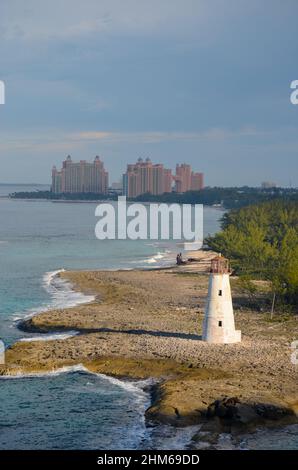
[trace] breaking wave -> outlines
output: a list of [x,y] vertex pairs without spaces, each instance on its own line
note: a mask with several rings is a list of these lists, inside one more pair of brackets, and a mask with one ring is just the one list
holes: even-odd
[[[156,382],[152,379],[136,381],[122,380],[102,374],[93,372],[85,368],[82,364],[72,366],[68,366],[47,372],[0,376],[0,380],[5,380],[34,379],[49,377],[56,377],[69,374],[80,373],[96,376],[100,379],[105,381],[115,387],[121,388],[130,396],[133,401],[133,407],[136,414],[134,419],[129,428],[115,429],[115,433],[119,435],[118,445],[114,448],[120,449],[122,448],[131,449],[150,449],[165,450],[169,449],[178,450],[187,448],[191,442],[192,437],[198,430],[199,426],[190,426],[186,428],[178,428],[168,425],[148,426],[146,422],[145,413],[151,402],[150,387]],[[88,381],[87,383],[79,385],[72,384],[70,389],[72,393],[99,393],[103,401],[105,395],[110,393],[107,387]],[[94,447],[90,438],[90,448]],[[69,387],[68,386],[66,380],[65,387]]]
[[144,259],[131,261],[131,264],[133,264],[137,267],[145,268],[146,267],[153,266],[157,268],[167,266],[174,264],[175,258],[174,254],[173,252],[169,250],[165,250],[164,252],[158,252],[152,256],[152,255]]
[[[37,308],[31,309],[23,314],[16,314],[12,317],[15,322],[33,317],[35,315],[48,310],[55,309],[70,308],[82,304],[94,301],[95,296],[91,295],[85,295],[84,293],[75,291],[71,283],[70,282],[59,277],[59,274],[66,271],[63,269],[47,272],[43,275],[42,282],[43,287],[49,294],[51,299],[49,303],[44,304]],[[74,333],[72,331],[68,334]],[[45,335],[41,336],[45,338]]]
[[19,339],[18,341],[26,342],[39,341],[45,341],[60,340],[64,340],[75,336],[79,334],[79,332],[77,331],[68,331],[70,332],[64,333],[43,334],[42,334],[31,337],[27,337]]

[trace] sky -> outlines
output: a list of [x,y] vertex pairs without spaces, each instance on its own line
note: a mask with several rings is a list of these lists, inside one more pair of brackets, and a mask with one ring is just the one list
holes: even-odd
[[242,185],[259,186],[262,181],[273,181],[282,186],[298,186],[298,106],[290,103],[291,82],[298,79],[297,0],[84,0],[0,0],[0,78],[5,84],[6,103],[0,106],[0,183],[49,183],[53,164],[59,166],[69,153],[74,160],[93,160],[96,154],[101,156],[110,175],[110,182],[119,180],[127,164],[146,157],[174,168],[176,163],[187,162],[197,171],[204,171],[206,185],[231,186]]

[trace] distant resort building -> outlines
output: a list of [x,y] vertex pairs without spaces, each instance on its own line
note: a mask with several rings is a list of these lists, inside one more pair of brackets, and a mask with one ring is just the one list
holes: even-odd
[[203,173],[197,173],[192,170],[191,166],[185,163],[176,165],[176,174],[172,175],[172,170],[164,167],[161,163],[154,164],[149,158],[143,159],[139,158],[136,163],[127,165],[127,169],[122,179],[122,185],[120,182],[114,183],[110,189],[108,174],[100,157],[96,156],[93,162],[89,162],[82,160],[75,163],[69,155],[58,170],[55,165],[52,169],[52,184],[51,189],[54,194],[73,193],[122,194],[130,198],[135,198],[143,194],[160,195],[173,192],[182,193],[189,191],[197,191],[204,188],[204,177]]
[[92,163],[82,160],[79,162],[73,162],[70,155],[68,156],[62,165],[62,169],[58,171],[55,165],[52,170],[52,192],[57,194],[62,193],[89,193],[106,194],[108,191],[108,173],[105,169],[103,163],[97,155]]
[[126,173],[123,176],[123,192],[127,197],[134,198],[143,194],[149,193],[153,195],[160,195],[166,193],[170,193],[173,191],[180,193],[192,190],[200,190],[204,188],[203,177],[203,173],[194,173],[192,170],[190,165],[184,164],[176,166],[176,175],[172,175],[172,170],[170,169],[164,168],[163,164],[153,164],[148,157],[145,161],[141,158],[134,164],[128,164]]
[[194,191],[203,189],[204,185],[204,177],[203,173],[197,173],[193,172],[191,166],[184,163],[180,165],[178,163],[176,166],[176,175],[174,176],[175,186],[175,192],[179,193],[183,193],[187,191]]
[[123,176],[123,191],[126,196],[132,198],[139,196],[139,195],[149,193],[155,195],[160,195],[172,191],[172,171],[169,169],[165,169],[162,164],[153,164],[148,157],[145,161],[141,158],[134,164],[128,164],[126,173]]

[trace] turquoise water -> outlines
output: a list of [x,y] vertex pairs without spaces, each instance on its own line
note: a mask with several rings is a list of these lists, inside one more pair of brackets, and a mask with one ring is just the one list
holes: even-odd
[[[11,200],[2,197],[11,192],[21,190],[31,190],[31,188],[0,186],[0,256],[0,336],[7,346],[16,340],[39,335],[26,334],[17,329],[16,321],[28,315],[53,306],[61,307],[89,300],[82,295],[71,291],[71,287],[54,279],[53,272],[62,269],[102,269],[152,267],[173,262],[177,249],[175,242],[125,241],[100,241],[95,238],[94,229],[97,220],[94,215],[96,203],[56,203],[48,201]],[[149,403],[149,394],[143,391],[143,383],[131,384],[77,370],[70,369],[57,374],[38,377],[0,378],[0,449],[77,448],[119,449],[130,448],[177,448],[186,446],[193,430],[180,431],[166,427],[146,428],[144,421],[144,412]],[[208,208],[205,212],[205,233],[214,232],[218,229],[218,221],[223,212]]]
[[148,404],[148,398],[139,385],[128,384],[128,388],[119,381],[108,379],[81,371],[72,371],[53,375],[1,380],[0,427],[0,449],[70,449],[74,448],[87,449],[122,449],[138,447],[144,438],[146,433],[143,410]]
[[[101,269],[149,267],[172,263],[178,250],[174,242],[120,241],[98,241],[93,234],[96,221],[94,214],[96,203],[55,203],[48,201],[21,201],[2,198],[10,192],[32,188],[0,186],[0,336],[7,346],[18,339],[36,338],[41,336],[23,333],[16,326],[16,320],[44,309],[72,305],[88,300],[85,296],[73,292],[69,286],[54,278],[54,272],[61,269]],[[146,388],[148,383],[129,383],[90,373],[79,368],[70,368],[51,375],[0,379],[0,449],[181,449],[187,446],[196,429],[190,428],[180,430],[165,426],[145,427],[144,412],[150,401]],[[283,430],[263,431],[243,437],[242,448],[297,448],[297,425]],[[204,214],[204,234],[217,232],[222,213],[219,209],[206,208]],[[230,440],[225,438],[218,445],[222,448],[230,448]]]
[[[47,272],[63,269],[108,269],[119,268],[152,267],[162,263],[172,263],[177,248],[174,242],[158,243],[147,241],[105,240],[101,241],[97,240],[94,234],[96,220],[94,213],[97,204],[87,203],[56,203],[49,201],[27,201],[0,199],[0,312],[1,324],[0,335],[5,342],[10,343],[20,336],[20,332],[12,327],[12,320],[21,317],[26,312],[50,305],[54,297],[45,284],[45,276]],[[214,209],[206,209],[206,232],[218,230],[218,218],[223,214],[219,211]],[[5,186],[6,192],[10,189]]]

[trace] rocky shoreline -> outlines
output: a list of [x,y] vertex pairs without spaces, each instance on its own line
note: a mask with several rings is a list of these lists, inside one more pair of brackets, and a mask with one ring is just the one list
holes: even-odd
[[0,374],[38,373],[76,364],[83,364],[89,371],[131,379],[155,378],[156,382],[151,390],[152,404],[146,412],[146,419],[152,422],[178,426],[201,425],[200,433],[194,437],[193,442],[205,440],[211,442],[220,432],[228,432],[234,435],[253,430],[260,426],[278,426],[298,422],[297,366],[292,365],[290,359],[291,352],[290,345],[298,336],[298,324],[295,316],[270,322],[266,315],[247,308],[247,300],[236,279],[232,281],[236,323],[243,333],[243,343],[231,345],[208,345],[200,340],[201,326],[206,295],[208,278],[203,269],[204,259],[200,259],[197,264],[164,270],[130,271],[81,271],[60,273],[61,278],[71,282],[75,289],[97,296],[93,302],[70,308],[43,312],[22,322],[19,327],[27,331],[42,333],[75,330],[80,334],[63,340],[17,342],[6,351],[6,365],[0,369]]

